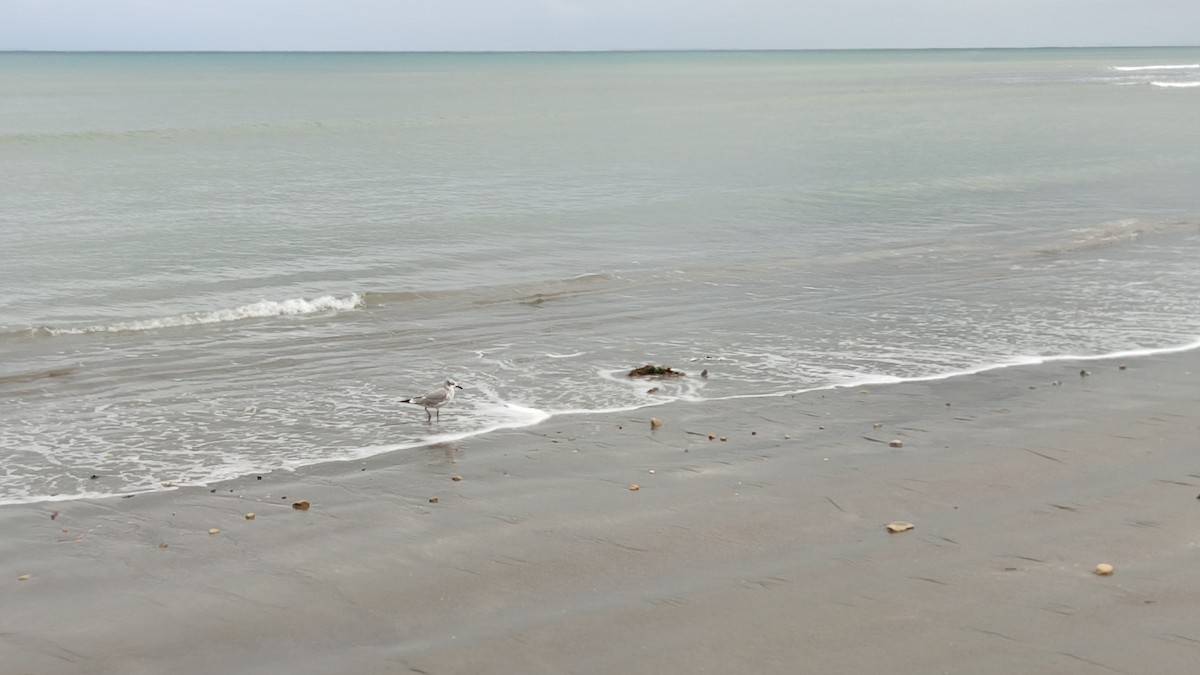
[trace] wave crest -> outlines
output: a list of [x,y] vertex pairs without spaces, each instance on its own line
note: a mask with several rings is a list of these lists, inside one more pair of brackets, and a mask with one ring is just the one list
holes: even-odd
[[77,334],[147,331],[156,329],[236,321],[253,318],[265,318],[289,315],[299,315],[321,312],[357,309],[363,306],[365,301],[361,294],[353,293],[349,296],[341,297],[326,295],[311,299],[297,298],[278,301],[265,300],[237,307],[204,312],[193,312],[164,317],[73,327],[41,327],[34,332],[51,336]]
[[1124,72],[1149,71],[1170,70],[1193,70],[1200,69],[1200,64],[1167,64],[1163,65],[1129,66],[1111,66],[1112,70]]

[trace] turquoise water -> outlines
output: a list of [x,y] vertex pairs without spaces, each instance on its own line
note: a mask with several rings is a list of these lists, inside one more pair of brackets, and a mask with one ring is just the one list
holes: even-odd
[[[566,412],[628,410],[672,400],[780,394],[842,384],[934,377],[1047,358],[1161,350],[1195,345],[1200,337],[1200,153],[1200,49],[1169,49],[531,54],[0,54],[0,347],[0,503],[139,491],[464,439]],[[436,427],[397,402],[447,378],[467,386]],[[648,361],[713,375],[665,384],[653,394],[620,373]]]

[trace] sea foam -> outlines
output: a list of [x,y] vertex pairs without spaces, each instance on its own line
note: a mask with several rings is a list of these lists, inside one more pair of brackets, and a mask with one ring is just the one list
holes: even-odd
[[289,315],[298,315],[329,311],[348,310],[363,307],[364,297],[357,293],[343,297],[328,295],[311,299],[297,298],[275,301],[265,300],[237,307],[203,312],[193,312],[163,317],[125,321],[85,326],[56,328],[48,327],[42,330],[51,335],[143,331],[185,326],[219,323],[255,318],[264,318]]
[[1164,65],[1128,66],[1111,66],[1112,70],[1125,72],[1144,71],[1173,70],[1193,70],[1200,69],[1200,64],[1168,64]]

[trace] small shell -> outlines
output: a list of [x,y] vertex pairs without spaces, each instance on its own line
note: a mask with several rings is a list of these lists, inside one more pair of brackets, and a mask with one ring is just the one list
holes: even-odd
[[1105,563],[1101,563],[1096,566],[1094,572],[1096,575],[1103,576],[1108,576],[1112,575],[1114,571],[1114,567],[1110,564]]
[[17,577],[18,581],[27,581],[31,579],[33,575],[27,574]]
[[889,443],[889,447],[894,448],[899,448],[903,447],[903,442],[898,439],[894,439]]
[[463,480],[461,475],[454,475],[451,477],[451,481],[458,482]]
[[255,519],[256,515],[252,512],[247,512],[244,517],[248,521],[256,520]]
[[164,542],[163,542],[158,545],[158,546],[160,549],[164,549],[168,548],[168,544]]
[[437,497],[430,497],[428,501],[432,504],[435,504],[439,502],[439,498]]
[[891,533],[899,533],[914,529],[915,525],[909,522],[903,521],[894,521],[887,524],[886,527],[887,531]]
[[662,425],[662,421],[658,418],[655,417],[650,419],[650,425],[652,430],[660,428]]
[[220,529],[216,528],[210,528],[207,532],[211,535],[216,535],[220,533]]
[[291,507],[295,510],[308,510],[310,507],[310,502],[306,500],[302,500],[293,503]]
[[631,491],[636,491],[640,490],[640,486],[638,484],[634,483],[629,485],[628,489]]
[[874,429],[878,429],[882,428],[883,424],[881,423],[875,423],[872,425]]

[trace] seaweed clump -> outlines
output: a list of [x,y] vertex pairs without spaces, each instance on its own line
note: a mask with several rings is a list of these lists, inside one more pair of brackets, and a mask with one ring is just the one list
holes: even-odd
[[680,377],[687,374],[669,367],[646,364],[648,365],[636,368],[628,372],[628,377]]

